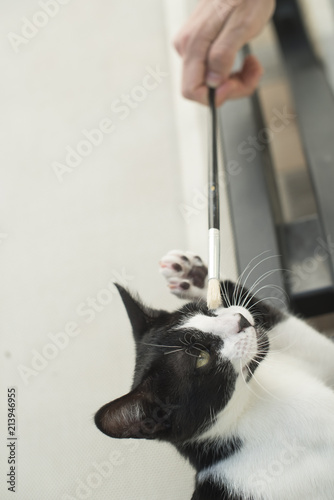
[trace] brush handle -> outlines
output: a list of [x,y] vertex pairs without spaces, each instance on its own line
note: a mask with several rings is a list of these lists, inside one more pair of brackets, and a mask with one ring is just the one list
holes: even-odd
[[217,135],[217,122],[215,102],[215,88],[209,88],[209,102],[211,118],[211,153],[209,169],[209,182],[208,203],[209,229],[220,229],[219,190],[219,175],[218,168]]
[[219,279],[220,275],[220,218],[219,195],[219,182],[218,159],[217,134],[217,121],[215,101],[215,89],[209,87],[209,101],[211,121],[211,132],[210,137],[211,143],[210,148],[209,172],[208,197],[209,248],[208,271],[208,279]]

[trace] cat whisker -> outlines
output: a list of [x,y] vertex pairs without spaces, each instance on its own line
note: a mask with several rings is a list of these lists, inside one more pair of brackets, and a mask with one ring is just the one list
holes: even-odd
[[283,305],[285,308],[286,306],[286,305],[283,300],[278,297],[272,296],[264,298],[263,298],[259,300],[255,303],[249,308],[249,311],[259,303],[265,301],[267,301],[273,299],[280,301]]
[[261,282],[262,281],[273,274],[279,271],[281,271],[283,270],[278,268],[276,269],[270,270],[262,274],[254,283],[250,288],[244,298],[242,303],[240,304],[242,307],[246,307],[244,304],[247,302],[248,305],[247,299],[249,298],[251,299],[253,295],[253,291],[255,290],[256,286],[258,286]]
[[190,356],[197,358],[200,356],[193,354],[189,352],[189,349],[186,349],[185,352],[187,354]]
[[144,345],[155,347],[168,348],[178,348],[181,346],[166,345],[158,344],[154,344],[150,343],[140,342]]
[[[191,345],[192,339],[193,337],[193,333],[192,333],[188,331],[189,332],[186,332],[184,337],[187,342],[188,342],[188,345]],[[189,337],[188,341],[186,337],[188,335]]]
[[247,265],[238,278],[236,282],[236,289],[238,286],[238,288],[240,292],[238,295],[237,301],[233,303],[235,304],[233,305],[238,305],[239,303],[241,292],[242,288],[241,281],[244,275],[247,271],[251,265],[253,261],[260,257],[264,254],[270,252],[270,250],[265,250],[258,255],[252,258]]
[[[248,365],[246,365],[246,367],[251,375],[252,375],[252,377],[259,386],[260,387],[269,395],[278,401],[282,402],[283,400],[275,395],[269,391],[259,382],[254,373],[252,373]],[[254,361],[256,361],[255,358]]]
[[164,355],[166,355],[182,351],[185,349],[183,348],[179,348],[181,349],[172,350],[174,351],[165,352]]
[[[271,255],[262,259],[256,264],[253,267],[249,272],[245,280],[244,281],[245,287],[246,285],[247,281],[252,272],[260,265],[264,262],[272,258],[282,257],[279,255]],[[253,286],[252,285],[251,289],[254,289],[254,283]],[[273,272],[277,270],[272,271]],[[256,283],[257,279],[255,282]],[[265,272],[264,274],[266,274]]]
[[[246,380],[244,374],[242,365],[242,361],[240,358],[240,373],[243,380],[246,386],[251,393],[257,398],[263,400],[261,401],[265,401],[265,398],[261,397],[260,395],[255,392]],[[246,367],[248,368],[247,365]]]
[[221,294],[226,298],[226,302],[229,307],[231,307],[232,304],[231,303],[228,292],[227,293],[226,285],[225,281],[222,281],[220,285]]
[[[262,332],[264,333],[260,333],[257,338],[257,343],[259,346],[262,345],[267,344],[269,339],[268,338],[268,334],[267,336],[266,332]],[[275,337],[271,337],[272,340]]]
[[[208,349],[203,345],[197,342],[192,346],[192,347],[197,350],[202,351],[208,351]],[[200,347],[197,347],[198,346]]]
[[[267,284],[265,285],[264,285],[259,289],[254,292],[254,296],[255,295],[259,294],[262,290],[268,288],[272,288],[277,290],[286,298],[287,302],[289,301],[289,297],[286,291],[281,287],[277,285],[273,284]],[[252,294],[248,299],[247,303],[242,306],[246,308],[248,307],[248,305],[253,298]]]
[[296,339],[295,341],[288,344],[284,347],[276,349],[272,347],[270,349],[271,352],[274,353],[281,353],[289,350],[292,346],[296,345],[297,341]]

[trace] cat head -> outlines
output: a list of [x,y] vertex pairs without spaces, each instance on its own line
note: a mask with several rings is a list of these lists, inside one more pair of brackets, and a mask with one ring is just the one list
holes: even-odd
[[132,390],[126,395],[103,406],[95,415],[95,423],[100,430],[109,436],[119,438],[140,438],[165,440],[175,444],[183,442],[201,433],[213,424],[217,415],[224,409],[234,395],[238,380],[247,385],[256,368],[268,351],[267,327],[259,314],[254,315],[241,306],[223,307],[211,312],[202,302],[190,303],[172,313],[145,307],[139,299],[133,296],[121,286],[117,285],[131,323],[136,347],[136,363]]

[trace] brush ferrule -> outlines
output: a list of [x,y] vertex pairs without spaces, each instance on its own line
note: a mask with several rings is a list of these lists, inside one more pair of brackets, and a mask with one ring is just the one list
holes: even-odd
[[220,231],[214,227],[209,230],[209,256],[208,263],[209,261],[208,268],[208,280],[214,278],[220,280]]

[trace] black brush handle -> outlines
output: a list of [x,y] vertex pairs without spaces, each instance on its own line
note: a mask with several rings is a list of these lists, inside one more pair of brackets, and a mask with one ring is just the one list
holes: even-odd
[[209,182],[208,203],[209,229],[220,229],[220,223],[219,194],[219,180],[218,163],[217,140],[217,121],[215,101],[215,88],[209,88],[209,102],[211,118],[211,155],[209,169]]

